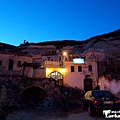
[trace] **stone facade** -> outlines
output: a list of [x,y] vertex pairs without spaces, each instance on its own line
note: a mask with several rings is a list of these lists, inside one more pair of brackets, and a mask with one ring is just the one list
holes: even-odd
[[[25,62],[29,62],[27,63],[32,62],[32,56],[25,55],[21,54],[12,53],[6,52],[0,52],[0,73],[1,75],[5,74],[9,75],[7,74],[11,75],[13,74],[17,75],[15,74],[20,75],[22,75],[22,69],[23,71],[22,64]],[[32,73],[30,73],[31,71],[30,69],[27,74],[28,74],[29,77]]]
[[[56,100],[60,95],[60,90],[58,86],[56,81],[54,79],[44,78],[40,79],[39,77],[39,79],[29,78],[17,76],[11,75],[13,76],[2,76],[0,79],[0,86],[1,84],[0,93],[1,91],[0,99],[0,103],[3,105],[11,106],[14,105],[18,105],[22,103],[23,102],[25,102],[25,98],[26,100],[28,96],[29,97],[28,102],[31,102],[32,98],[35,98],[36,93],[33,93],[32,95],[31,91],[30,91],[29,90],[31,87],[33,92],[37,87],[37,90],[41,93],[36,95],[39,96],[35,99],[40,98],[42,98],[37,100],[39,101],[37,102],[42,102],[40,101],[38,100],[44,99],[46,98],[44,97],[53,96]],[[29,91],[27,94],[26,95],[22,93],[25,93],[25,91]],[[31,97],[27,95],[29,95],[30,93]],[[45,95],[47,96],[44,96]]]
[[[45,78],[51,77],[55,79],[57,80],[55,81],[63,81],[59,84],[67,85],[73,87],[77,87],[80,89],[84,89],[84,80],[87,75],[89,75],[92,80],[93,88],[97,85],[98,75],[97,66],[97,62],[102,60],[106,58],[105,57],[104,53],[100,52],[90,52],[86,54],[81,53],[77,54],[73,53],[72,55],[73,47],[67,46],[69,47],[65,47],[58,52],[55,52],[58,54],[52,55],[54,54],[49,54],[52,53],[53,53],[55,49],[54,48],[54,46],[52,49],[48,49],[52,47],[50,46],[46,46],[42,47],[42,52],[41,49],[41,47],[36,46],[36,48],[40,53],[41,50],[41,52],[39,56],[39,54],[34,54],[34,49],[33,51],[33,63],[40,63],[41,60],[44,60],[41,65],[43,67],[38,67],[37,69],[33,69],[33,73],[31,76],[35,78],[42,78],[47,77]],[[81,57],[81,56],[85,58],[85,63],[81,64],[73,64],[72,59],[77,57]],[[33,47],[35,50],[35,46],[30,46],[32,47],[28,47],[28,51],[29,53],[32,52]],[[73,72],[70,71],[72,65],[73,66],[74,66],[75,71]],[[92,68],[92,71],[89,71],[89,66],[93,67]],[[78,72],[78,67],[80,68],[81,66],[81,71]],[[44,52],[48,50],[49,52],[49,53],[48,55],[47,52]],[[66,55],[62,54],[65,52],[66,52]],[[59,77],[59,73],[60,75],[62,77]],[[56,74],[56,76],[52,75],[55,74]],[[25,68],[28,69],[28,67]],[[50,51],[54,50],[51,52]],[[48,58],[49,56],[49,60]],[[44,49],[45,48],[47,49]],[[26,50],[27,52],[27,49]],[[40,48],[40,51],[39,50]],[[53,57],[54,56],[54,59]]]
[[[105,57],[103,53],[92,52],[87,54],[79,53],[77,54],[73,53],[72,55],[73,49],[74,51],[73,47],[67,46],[69,47],[64,47],[63,49],[57,50],[55,46],[37,46],[31,45],[29,46],[23,46],[21,52],[27,53],[25,54],[27,55],[11,53],[3,52],[0,53],[1,54],[0,58],[1,64],[1,76],[4,72],[4,74],[13,75],[22,75],[27,77],[36,78],[53,78],[62,85],[67,85],[67,86],[76,88],[83,90],[84,88],[84,79],[87,77],[85,76],[89,76],[92,81],[93,89],[97,84],[98,80],[97,61],[96,57],[104,59]],[[80,57],[81,54],[83,58],[84,57],[85,62],[81,64],[75,64],[71,61],[75,57]],[[71,67],[74,67],[74,71],[71,71]],[[64,55],[63,56],[63,52],[65,52],[68,54]],[[27,65],[24,65],[26,61]],[[92,56],[90,55],[91,53],[92,55]],[[22,64],[23,66],[21,67]],[[10,63],[11,61],[11,65]]]

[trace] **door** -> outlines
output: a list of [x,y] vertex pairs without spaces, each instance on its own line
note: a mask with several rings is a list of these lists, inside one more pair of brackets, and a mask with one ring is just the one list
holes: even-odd
[[63,85],[63,78],[62,74],[56,71],[53,72],[48,75],[48,78],[52,78],[56,80],[57,81],[59,85]]
[[93,89],[92,80],[91,78],[87,78],[89,79],[84,79],[84,88],[85,92]]

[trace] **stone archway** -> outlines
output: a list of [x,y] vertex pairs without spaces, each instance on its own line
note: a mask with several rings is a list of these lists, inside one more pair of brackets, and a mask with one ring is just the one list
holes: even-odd
[[48,78],[52,78],[56,80],[57,81],[59,85],[63,85],[63,75],[60,73],[56,71],[53,72],[48,75]]
[[27,104],[31,102],[35,104],[37,104],[41,102],[45,99],[46,96],[47,98],[47,93],[41,88],[37,86],[34,86],[30,87],[26,89],[21,93],[20,98],[20,103],[24,103]]

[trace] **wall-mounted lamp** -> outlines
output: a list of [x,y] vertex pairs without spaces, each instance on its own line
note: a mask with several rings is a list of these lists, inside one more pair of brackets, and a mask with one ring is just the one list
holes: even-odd
[[67,52],[63,52],[63,56],[67,56]]

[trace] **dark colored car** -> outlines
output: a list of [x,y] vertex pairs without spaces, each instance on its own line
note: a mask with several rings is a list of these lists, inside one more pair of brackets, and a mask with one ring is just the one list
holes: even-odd
[[86,110],[87,108],[88,113],[90,116],[94,116],[96,112],[99,112],[105,110],[120,110],[120,100],[119,98],[114,96],[111,92],[104,90],[90,90],[92,91],[87,91],[84,96],[81,100],[81,105],[82,109]]

